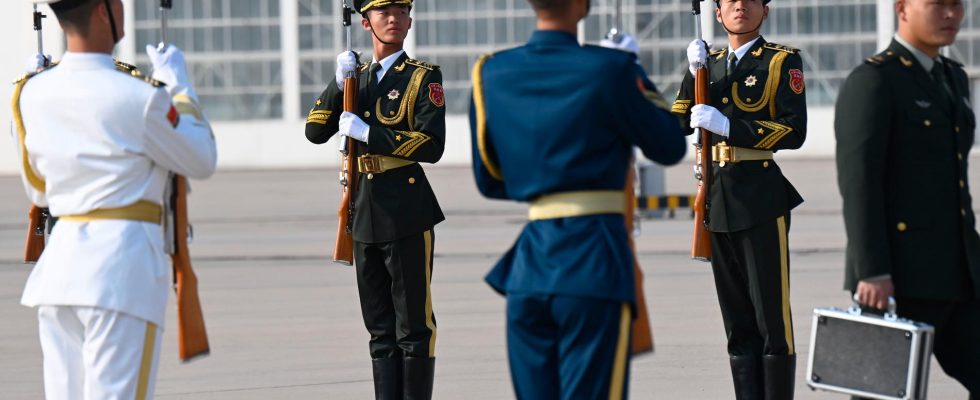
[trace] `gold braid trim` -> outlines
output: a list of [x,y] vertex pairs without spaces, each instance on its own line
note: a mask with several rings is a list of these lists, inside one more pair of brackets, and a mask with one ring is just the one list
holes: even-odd
[[486,112],[482,76],[482,69],[484,64],[491,56],[489,53],[480,57],[475,63],[472,71],[473,93],[473,97],[475,112],[477,135],[477,143],[480,157],[488,173],[497,180],[504,181],[501,172],[497,165],[490,160],[486,145],[487,140],[486,133]]
[[419,68],[414,71],[412,75],[404,96],[400,104],[398,112],[394,117],[387,117],[383,115],[381,107],[382,97],[379,97],[376,103],[376,109],[375,114],[378,121],[386,125],[393,126],[403,121],[407,113],[409,120],[409,129],[414,131],[414,114],[415,104],[421,85],[424,80],[428,70]]
[[400,131],[394,131],[397,133],[408,137],[410,139],[404,143],[393,151],[391,155],[407,158],[411,156],[419,147],[425,143],[430,141],[431,137],[420,132]]
[[781,72],[781,67],[785,59],[792,53],[780,52],[774,55],[769,65],[769,73],[763,95],[759,100],[752,104],[744,103],[738,93],[738,82],[733,82],[732,87],[732,97],[737,107],[743,111],[748,112],[757,112],[769,105],[771,118],[775,119],[775,112],[776,102],[770,100],[774,98],[780,84]]
[[15,88],[12,101],[13,116],[20,144],[20,148],[23,172],[26,179],[33,188],[39,192],[44,193],[46,189],[46,183],[32,168],[29,161],[26,145],[26,131],[19,103],[22,91],[29,77],[25,77],[17,82]]
[[791,127],[770,121],[756,121],[757,124],[770,130],[770,133],[762,140],[753,147],[761,149],[772,149],[777,142],[794,130]]

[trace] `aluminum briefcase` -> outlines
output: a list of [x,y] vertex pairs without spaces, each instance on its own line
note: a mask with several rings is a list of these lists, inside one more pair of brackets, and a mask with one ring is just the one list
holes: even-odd
[[807,384],[812,388],[876,399],[895,400],[917,400],[926,399],[930,360],[933,346],[934,328],[930,325],[896,317],[894,299],[889,299],[889,311],[883,316],[862,312],[856,304],[846,310],[835,308],[818,308],[814,310],[807,374]]

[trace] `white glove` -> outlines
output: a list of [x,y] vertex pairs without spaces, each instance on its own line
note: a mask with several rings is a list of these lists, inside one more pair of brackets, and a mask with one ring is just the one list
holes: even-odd
[[705,43],[701,40],[696,39],[691,42],[687,49],[687,55],[689,63],[689,70],[694,76],[697,65],[707,65],[707,60],[708,54]]
[[721,136],[729,138],[730,123],[729,119],[718,110],[711,106],[703,104],[692,106],[690,122],[691,127],[702,128]]
[[51,56],[49,55],[34,54],[27,59],[25,65],[25,73],[32,73],[36,72],[47,64],[51,62]]
[[340,115],[338,133],[343,136],[347,136],[367,144],[370,130],[370,127],[355,114],[345,111]]
[[635,38],[627,33],[622,33],[618,43],[612,40],[605,38],[600,41],[600,46],[607,48],[616,49],[632,53],[638,55],[639,51],[639,45]]
[[348,73],[355,71],[358,62],[356,54],[350,51],[346,51],[339,54],[336,59],[336,69],[335,76],[336,82],[340,90],[343,91],[344,87],[344,81]]
[[153,68],[152,78],[157,80],[166,84],[167,91],[172,96],[179,94],[184,94],[196,101],[197,97],[195,92],[192,86],[192,82],[186,66],[185,58],[183,52],[175,46],[168,44],[163,52],[159,52],[156,46],[147,44],[146,48],[146,52],[152,64]]

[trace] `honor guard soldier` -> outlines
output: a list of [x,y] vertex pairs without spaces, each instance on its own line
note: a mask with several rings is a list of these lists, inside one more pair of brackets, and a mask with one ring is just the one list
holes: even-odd
[[677,118],[669,113],[669,105],[656,92],[646,93],[639,87],[643,75],[633,53],[594,46],[581,46],[576,39],[577,23],[588,15],[589,0],[528,0],[537,15],[537,28],[526,45],[481,57],[474,66],[470,122],[472,134],[474,175],[478,188],[488,198],[513,200],[530,203],[529,221],[512,247],[485,278],[490,286],[507,298],[507,343],[512,381],[517,399],[627,399],[630,333],[635,298],[633,260],[623,215],[627,206],[623,188],[635,145],[651,160],[667,165],[676,163],[684,156],[686,146]]
[[[330,82],[309,113],[305,136],[313,143],[322,144],[336,133],[356,139],[359,171],[353,224],[354,258],[362,315],[370,336],[369,349],[372,358],[376,398],[382,399],[431,399],[434,373],[436,330],[430,286],[432,273],[434,226],[445,219],[420,163],[436,163],[443,155],[445,136],[445,100],[439,66],[410,58],[402,48],[411,25],[412,0],[358,0],[353,5],[362,15],[363,29],[372,34],[374,61],[358,65],[354,52],[343,52],[337,56],[336,82]],[[343,81],[348,72],[356,69],[359,87],[358,113],[343,112]]]
[[[711,232],[713,273],[728,342],[727,346],[737,399],[792,399],[796,361],[790,303],[788,237],[790,210],[802,203],[802,198],[782,173],[773,159],[775,150],[798,149],[805,140],[807,120],[802,60],[797,49],[767,42],[758,32],[769,14],[768,0],[716,0],[716,18],[727,31],[728,46],[708,53],[704,41],[696,40],[687,49],[690,66],[672,110],[681,117],[691,133],[695,127],[712,132],[712,179],[708,197],[707,229]],[[692,106],[694,99],[694,67],[699,64],[708,66],[710,78],[710,104]]]
[[844,84],[838,96],[835,119],[837,172],[847,236],[845,288],[855,293],[861,305],[886,309],[889,297],[894,296],[898,316],[932,325],[935,329],[934,353],[942,369],[968,389],[972,400],[980,398],[980,246],[967,176],[969,153],[974,144],[976,122],[970,99],[970,80],[962,64],[940,55],[940,47],[953,45],[964,16],[964,3],[959,0],[898,0],[895,4],[899,30],[888,48],[855,68]]
[[216,167],[216,147],[208,122],[202,118],[180,49],[168,47],[162,53],[148,45],[157,80],[145,78],[132,66],[114,62],[110,55],[123,34],[123,2],[119,0],[38,0],[34,3],[49,3],[67,37],[67,51],[56,65],[32,73],[17,82],[13,100],[15,125],[19,141],[24,185],[31,200],[58,218],[47,246],[28,279],[21,303],[38,309],[40,343],[43,351],[44,388],[47,399],[152,399],[167,298],[173,282],[162,223],[165,192],[172,172],[198,179],[208,178]]

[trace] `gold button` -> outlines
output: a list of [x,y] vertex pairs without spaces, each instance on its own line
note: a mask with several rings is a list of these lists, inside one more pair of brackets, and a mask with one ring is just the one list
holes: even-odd
[[366,118],[370,118],[371,114],[370,111],[366,111],[364,114],[365,119]]
[[960,187],[963,188],[965,187],[965,182],[962,180],[960,180],[959,183]]
[[368,179],[371,180],[373,179],[373,173],[368,173],[367,176]]
[[960,131],[960,127],[958,126],[957,125],[954,129],[956,133],[959,133]]
[[897,225],[897,227],[898,231],[903,232],[907,230],[907,225],[903,222],[899,222]]
[[728,97],[723,97],[722,102],[724,104],[728,104],[729,102],[729,101]]
[[929,120],[925,120],[924,122],[924,126],[929,127],[931,126],[931,121]]
[[752,102],[752,99],[750,98],[746,98],[746,102]]
[[725,161],[721,161],[719,164],[720,167],[724,167],[726,166],[726,162]]
[[965,217],[966,215],[966,210],[961,208],[961,215]]
[[416,180],[415,179],[414,177],[410,177],[408,180],[409,185],[410,184],[414,184]]
[[958,153],[957,156],[959,161],[962,161],[963,160],[963,156],[962,153]]
[[389,112],[389,115],[393,116],[395,115],[395,111],[393,110]]
[[769,163],[768,161],[764,161],[763,166],[764,168],[768,168],[769,167]]

